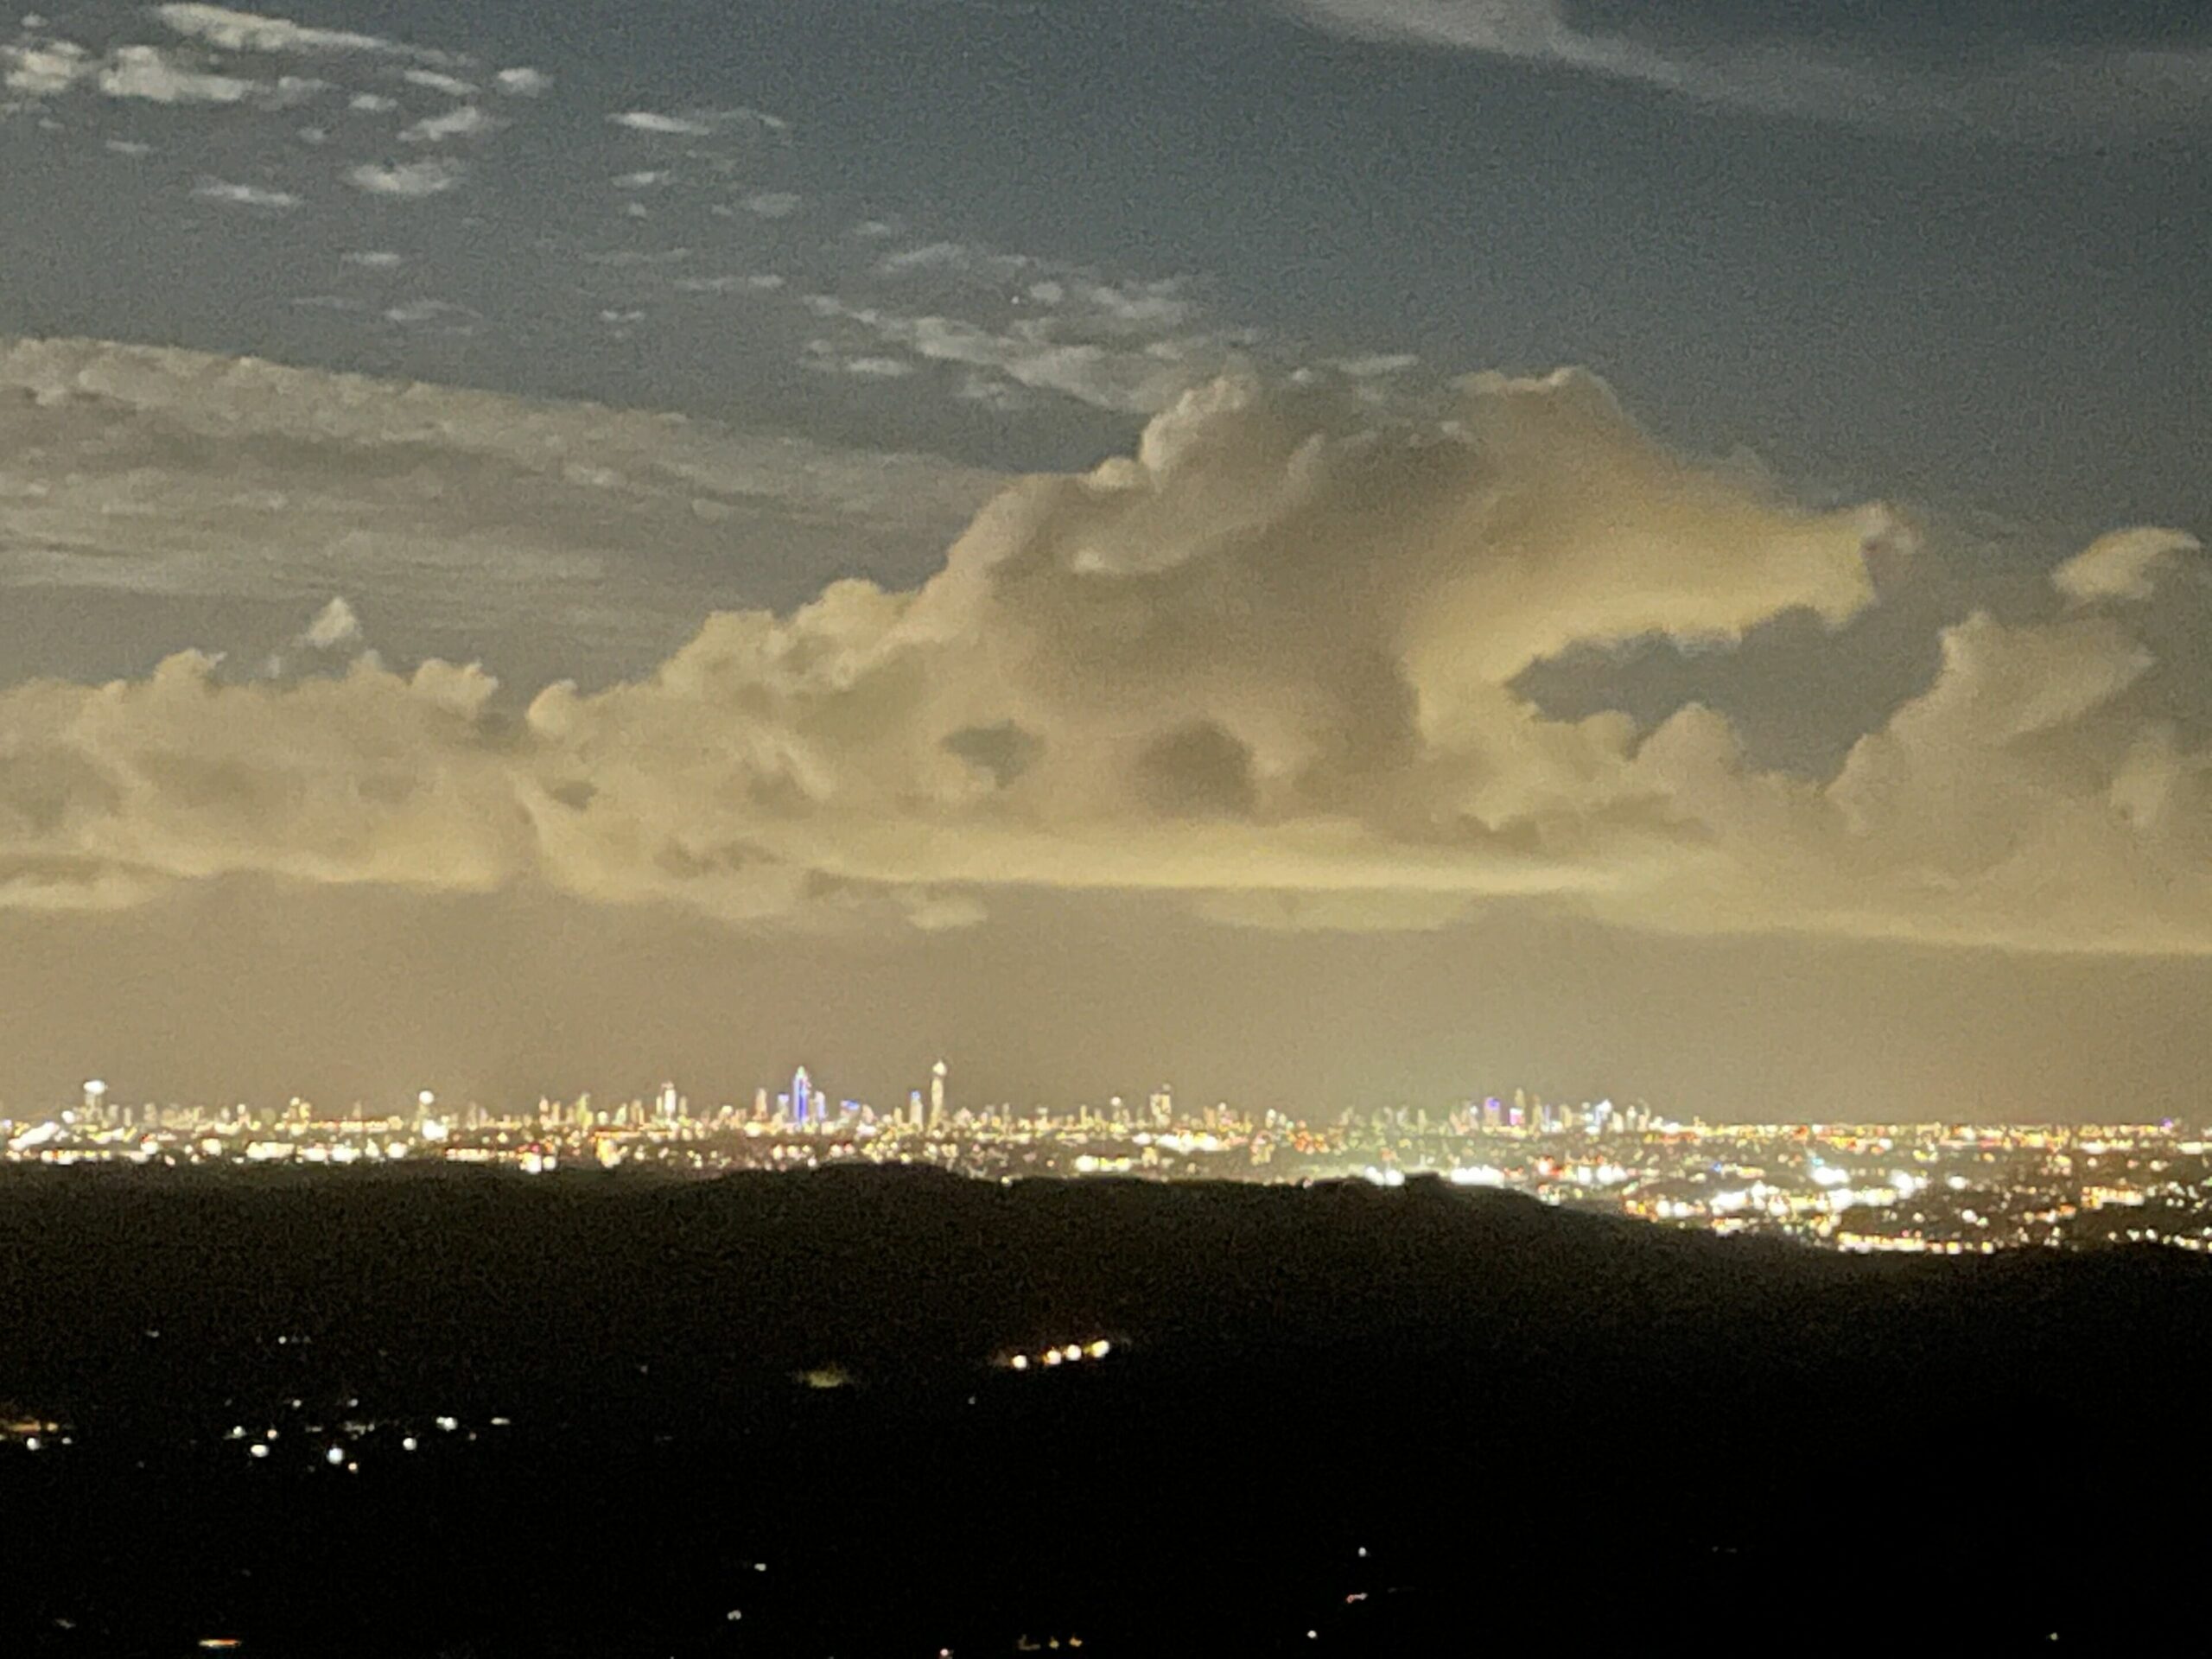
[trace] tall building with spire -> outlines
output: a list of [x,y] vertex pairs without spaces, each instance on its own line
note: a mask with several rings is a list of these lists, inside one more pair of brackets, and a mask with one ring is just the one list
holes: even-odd
[[945,1109],[946,1082],[948,1069],[945,1062],[941,1058],[933,1065],[930,1089],[930,1121],[932,1125],[942,1123]]

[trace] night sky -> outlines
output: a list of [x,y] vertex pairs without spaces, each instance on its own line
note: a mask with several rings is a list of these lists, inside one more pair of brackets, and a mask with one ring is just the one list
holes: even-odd
[[1518,1085],[1727,1118],[2200,1116],[2212,978],[2212,340],[2202,265],[2212,209],[2212,25],[2194,5],[1966,4],[1920,21],[1857,0],[1773,9],[1739,0],[823,0],[778,3],[301,4],[279,19],[200,6],[64,5],[0,30],[0,1103],[32,1107],[99,1072],[130,1098],[633,1091],[673,1075],[697,1096],[739,1098],[803,1061],[837,1091],[900,1100],[942,1050],[967,1098],[1071,1103],[1152,1087],[1306,1109],[1447,1100]]

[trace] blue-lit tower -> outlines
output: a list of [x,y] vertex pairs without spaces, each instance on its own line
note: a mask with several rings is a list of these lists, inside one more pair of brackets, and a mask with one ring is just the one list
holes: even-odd
[[795,1071],[791,1095],[795,1125],[803,1130],[809,1125],[812,1103],[812,1085],[805,1068],[802,1065]]

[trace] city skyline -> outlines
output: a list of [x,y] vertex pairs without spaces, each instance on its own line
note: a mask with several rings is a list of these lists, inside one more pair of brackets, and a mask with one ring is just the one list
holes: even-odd
[[899,1102],[937,1047],[976,1055],[990,1098],[1074,1098],[1090,1078],[1162,1074],[1313,1110],[1359,1088],[1433,1100],[1471,1075],[1696,1102],[1716,1120],[1934,1111],[1983,1122],[2194,1115],[2212,1065],[2212,502],[2203,467],[2212,353],[2184,228],[2212,211],[2212,29],[2177,9],[2101,19],[2057,3],[1921,23],[1828,0],[1777,23],[1728,4],[1277,3],[649,8],[620,27],[573,0],[524,24],[482,1],[315,0],[280,16],[198,4],[62,7],[0,32],[0,212],[32,230],[0,296],[0,1098],[51,1097],[98,1071],[211,1093],[518,1096],[722,1070],[766,1051],[837,1056],[836,1086]]
[[[1380,1088],[1352,1092],[1313,1106],[1293,1101],[1179,1091],[1172,1079],[1143,1084],[1106,1082],[1057,1098],[1036,1093],[953,1095],[948,1061],[939,1058],[921,1073],[918,1085],[877,1096],[828,1090],[803,1063],[782,1088],[734,1068],[718,1080],[666,1077],[656,1084],[612,1089],[553,1089],[534,1096],[443,1095],[430,1088],[404,1088],[377,1098],[223,1090],[200,1096],[90,1077],[57,1098],[0,1098],[0,1128],[20,1131],[59,1122],[125,1128],[143,1121],[274,1122],[519,1121],[582,1114],[601,1128],[640,1128],[677,1123],[768,1123],[796,1134],[830,1135],[862,1125],[919,1128],[942,1125],[1100,1122],[1135,1128],[1220,1117],[1321,1126],[1468,1119],[1492,1128],[1537,1131],[1616,1114],[1621,1122],[1703,1128],[1974,1125],[1974,1115],[1942,1111],[1940,1101],[1852,1116],[1820,1117],[1777,1109],[1756,1118],[1708,1117],[1692,1100],[1656,1104],[1632,1087],[1575,1096],[1528,1083],[1476,1077],[1440,1093],[1408,1094]],[[2106,1115],[2019,1116],[1989,1122],[1990,1128],[2043,1124],[2090,1133],[2103,1126],[2162,1122],[2212,1127],[2212,1099],[2199,1112],[2177,1116],[2143,1112],[2139,1103],[2115,1102]]]
[[[956,1100],[944,1059],[929,1068],[930,1085],[881,1109],[828,1090],[801,1065],[780,1093],[759,1085],[750,1101],[688,1095],[673,1079],[628,1099],[554,1098],[504,1108],[417,1093],[398,1109],[290,1099],[280,1107],[137,1103],[101,1079],[86,1080],[76,1105],[0,1119],[0,1165],[55,1171],[137,1172],[341,1181],[356,1172],[468,1171],[531,1179],[710,1181],[755,1174],[900,1167],[1006,1185],[1089,1179],[1310,1187],[1357,1182],[1418,1195],[1456,1187],[1518,1193],[1548,1205],[1727,1236],[1751,1233],[1853,1253],[1985,1256],[2027,1247],[2061,1250],[2143,1243],[2212,1254],[2212,1143],[2203,1122],[1967,1124],[1955,1122],[1711,1124],[1636,1100],[1560,1101],[1522,1089],[1441,1103],[1344,1108],[1313,1122],[1268,1105],[1178,1101],[1172,1086],[1059,1106]],[[827,1366],[809,1386],[842,1386],[843,1371]]]
[[[919,1127],[953,1120],[1007,1122],[1055,1113],[1137,1125],[1175,1122],[1176,1087],[1169,1080],[1135,1089],[1109,1086],[1064,1100],[960,1098],[952,1095],[950,1063],[940,1058],[925,1069],[922,1084],[882,1103],[828,1091],[804,1063],[796,1066],[786,1089],[744,1080],[699,1088],[667,1077],[655,1086],[609,1094],[588,1090],[556,1091],[537,1096],[538,1114],[597,1107],[599,1120],[626,1127],[708,1119],[772,1121],[798,1132],[820,1131],[848,1118]],[[30,1126],[78,1108],[77,1120],[125,1128],[134,1120],[124,1115],[147,1109],[226,1120],[235,1113],[262,1120],[388,1117],[443,1121],[462,1112],[511,1118],[526,1116],[527,1102],[441,1096],[433,1089],[402,1090],[391,1099],[317,1102],[295,1091],[277,1100],[249,1101],[229,1092],[182,1101],[158,1088],[133,1090],[97,1077],[81,1082],[76,1102],[0,1101],[0,1125]],[[1512,1101],[1509,1127],[1522,1128],[1524,1111],[1613,1109],[1611,1097],[1570,1103],[1520,1085],[1508,1085],[1505,1095],[1490,1096],[1479,1086],[1440,1101],[1365,1097],[1339,1103],[1320,1117],[1420,1113],[1424,1122],[1433,1106],[1442,1115],[1487,1103],[1493,1117],[1508,1094]],[[1298,1117],[1299,1114],[1224,1098],[1209,1104],[1185,1096],[1184,1104],[1199,1111]]]

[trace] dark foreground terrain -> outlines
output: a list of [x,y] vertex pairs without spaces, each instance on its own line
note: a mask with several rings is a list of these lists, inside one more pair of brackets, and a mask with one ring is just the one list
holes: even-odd
[[[0,1181],[0,1393],[15,1438],[0,1445],[0,1653],[469,1656],[905,1655],[1348,1653],[2050,1651],[2196,1651],[2201,1392],[2212,1356],[2212,1268],[2159,1250],[1921,1263],[1866,1261],[1643,1228],[1415,1180],[1402,1189],[977,1183],[874,1169],[674,1185],[586,1175],[529,1181],[445,1172],[261,1179],[25,1171]],[[1007,1355],[1103,1340],[1105,1356],[1014,1371]]]

